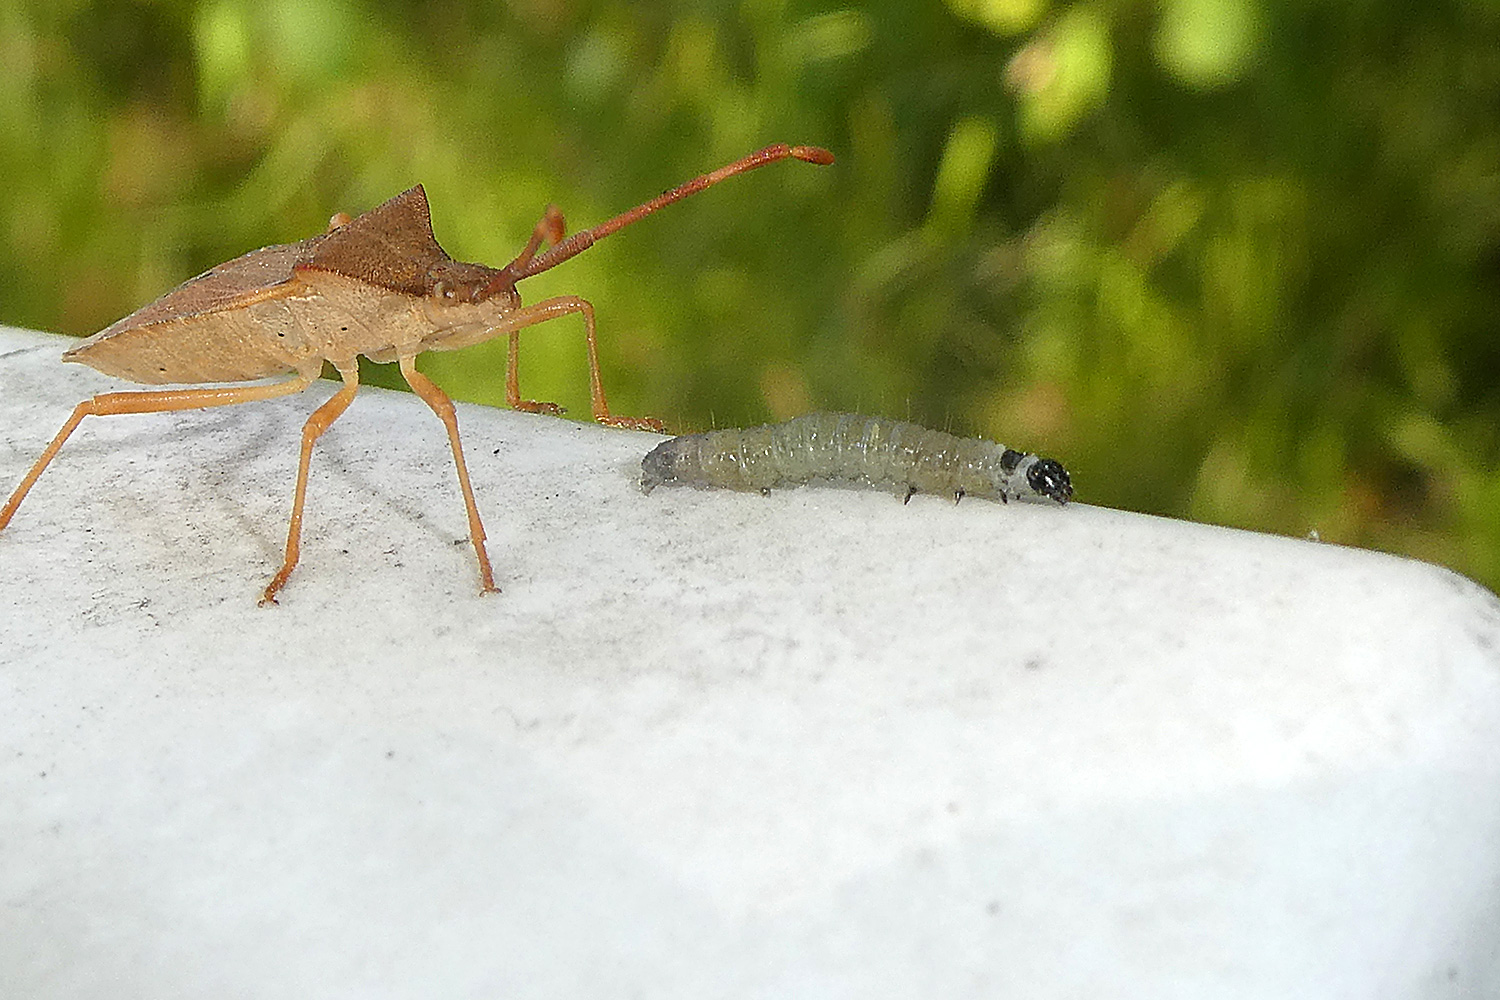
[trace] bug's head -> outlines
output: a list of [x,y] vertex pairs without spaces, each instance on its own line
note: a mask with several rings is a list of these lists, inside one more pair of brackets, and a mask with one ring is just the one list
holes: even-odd
[[1071,500],[1073,492],[1069,475],[1063,466],[1055,460],[1040,457],[1027,471],[1026,476],[1028,485],[1039,494],[1049,497],[1061,504],[1065,504]]
[[485,301],[498,300],[513,308],[519,305],[519,296],[515,289],[514,280],[509,278],[504,271],[477,264],[448,260],[433,265],[427,272],[428,297],[438,303],[445,305],[472,304]]

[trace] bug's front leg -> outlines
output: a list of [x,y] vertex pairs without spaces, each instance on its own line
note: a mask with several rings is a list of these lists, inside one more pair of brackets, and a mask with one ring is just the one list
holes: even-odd
[[[511,335],[513,346],[519,330],[548,320],[575,313],[581,314],[585,322],[587,351],[589,365],[592,415],[596,421],[613,427],[660,432],[665,428],[663,422],[655,418],[640,418],[616,416],[610,413],[600,374],[594,314],[591,304],[577,296],[568,295],[554,297],[532,305],[520,308],[506,315],[491,335],[503,332]],[[513,407],[519,403],[519,389],[514,387],[514,398],[511,394],[514,384],[508,377],[507,400]],[[513,366],[509,375],[514,376]]]
[[[565,408],[555,403],[521,399],[518,380],[520,333],[518,328],[509,332],[506,375],[506,401],[511,408],[527,412],[560,415],[566,412]],[[508,265],[507,269],[518,271],[528,265],[542,245],[555,245],[563,239],[566,231],[565,221],[561,210],[555,205],[549,205],[536,225],[528,242],[519,255]]]
[[509,333],[505,387],[507,405],[513,409],[525,412],[552,415],[563,415],[567,409],[558,403],[521,399],[518,377],[520,337],[520,330],[513,330]]

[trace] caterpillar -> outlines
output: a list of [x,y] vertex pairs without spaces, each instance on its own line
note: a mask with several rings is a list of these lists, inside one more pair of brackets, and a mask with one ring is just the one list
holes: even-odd
[[762,492],[819,481],[844,481],[905,492],[905,502],[918,492],[953,496],[956,502],[969,495],[1004,502],[1012,498],[1066,503],[1073,497],[1070,476],[1058,461],[1013,450],[983,439],[962,438],[907,422],[843,413],[814,413],[778,424],[749,428],[734,428],[676,437],[656,446],[642,461],[642,489],[646,493],[663,484]]

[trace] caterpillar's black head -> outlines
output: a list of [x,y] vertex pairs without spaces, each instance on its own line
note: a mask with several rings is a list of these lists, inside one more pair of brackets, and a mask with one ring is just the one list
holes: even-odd
[[1072,497],[1073,492],[1069,475],[1060,463],[1053,459],[1040,458],[1026,471],[1027,482],[1033,490],[1054,500],[1061,504],[1067,503]]

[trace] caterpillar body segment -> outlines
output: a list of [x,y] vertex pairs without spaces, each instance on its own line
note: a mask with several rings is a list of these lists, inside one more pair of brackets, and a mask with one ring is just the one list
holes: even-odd
[[655,447],[642,462],[642,488],[646,493],[663,484],[762,492],[819,481],[848,482],[905,493],[906,499],[918,492],[946,495],[959,499],[969,495],[1007,503],[1011,498],[1066,503],[1072,498],[1071,478],[1060,463],[978,438],[962,438],[907,422],[843,413],[815,413],[774,425],[728,429],[673,438]]

